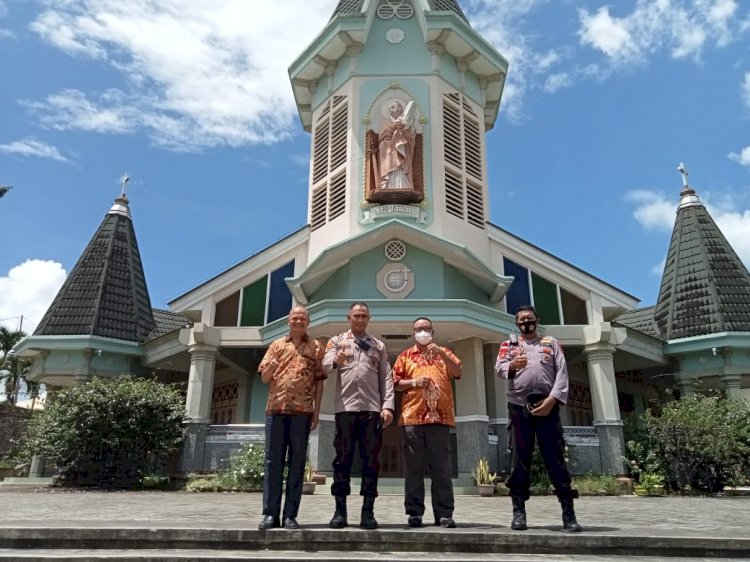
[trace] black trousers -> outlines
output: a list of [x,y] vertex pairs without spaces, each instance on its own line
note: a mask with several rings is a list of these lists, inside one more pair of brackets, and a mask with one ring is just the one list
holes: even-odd
[[336,431],[334,441],[336,456],[333,462],[333,483],[331,487],[332,496],[347,496],[351,494],[350,480],[355,448],[358,444],[362,467],[362,477],[360,495],[374,498],[378,496],[377,488],[379,468],[379,456],[382,444],[382,422],[379,412],[344,412],[335,414],[335,425]]
[[446,425],[436,424],[404,426],[404,448],[406,469],[404,506],[406,514],[422,516],[425,510],[424,500],[425,496],[424,477],[429,464],[429,473],[431,480],[431,495],[433,512],[436,520],[453,517],[454,505],[453,485],[450,472],[451,468],[450,428]]
[[529,496],[532,458],[536,439],[538,442],[543,460],[556,494],[559,498],[571,498],[577,495],[571,488],[571,479],[564,457],[565,445],[559,411],[559,406],[555,405],[548,416],[533,416],[526,407],[508,403],[510,419],[509,431],[511,454],[511,472],[506,483],[512,496],[527,500]]
[[283,514],[284,518],[297,518],[301,498],[309,435],[312,419],[311,414],[279,414],[266,416],[265,431],[265,472],[263,486],[263,516],[271,515],[276,518],[280,517],[283,475],[284,466],[288,466],[285,500]]

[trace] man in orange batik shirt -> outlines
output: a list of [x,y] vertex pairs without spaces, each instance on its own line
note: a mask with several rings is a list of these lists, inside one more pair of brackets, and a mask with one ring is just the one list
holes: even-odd
[[430,469],[432,504],[436,525],[453,529],[456,525],[453,519],[454,501],[451,466],[450,427],[455,427],[454,401],[452,381],[461,377],[461,361],[449,350],[434,343],[433,338],[434,332],[431,320],[421,316],[413,322],[413,332],[416,345],[402,352],[397,359],[393,369],[394,389],[403,393],[402,408],[399,423],[404,432],[406,470],[405,489],[405,509],[410,527],[421,527],[425,506],[424,476],[428,462]]
[[[265,467],[263,489],[263,519],[259,525],[260,531],[282,526],[287,529],[298,529],[297,516],[301,499],[303,478],[309,435],[318,425],[323,384],[326,375],[322,367],[323,347],[321,343],[307,335],[309,316],[305,306],[295,306],[289,313],[290,334],[272,342],[258,368],[263,383],[270,384],[266,408],[265,437]],[[285,465],[288,469],[283,515],[281,520],[282,479]]]

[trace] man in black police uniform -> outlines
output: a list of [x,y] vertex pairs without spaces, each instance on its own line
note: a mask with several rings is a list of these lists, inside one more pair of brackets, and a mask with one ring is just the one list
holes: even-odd
[[566,361],[559,343],[550,336],[541,337],[537,334],[538,318],[533,307],[527,305],[519,308],[516,314],[516,323],[521,333],[520,339],[513,338],[501,344],[495,368],[496,374],[509,380],[507,394],[510,423],[509,428],[511,444],[511,473],[506,483],[512,497],[513,513],[511,528],[517,530],[527,530],[525,504],[529,497],[530,471],[535,440],[539,441],[539,447],[548,473],[562,507],[563,529],[569,532],[577,532],[582,530],[576,519],[573,500],[577,497],[577,492],[571,488],[571,479],[564,458],[565,443],[559,413],[559,405],[566,403],[568,395],[568,377]]

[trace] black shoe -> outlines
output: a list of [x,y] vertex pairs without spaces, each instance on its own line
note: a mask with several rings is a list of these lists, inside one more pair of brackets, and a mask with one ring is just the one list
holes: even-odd
[[511,529],[520,531],[527,530],[527,526],[525,506],[525,501],[519,497],[512,497],[513,515],[511,525]]
[[329,523],[329,527],[335,529],[340,529],[348,526],[347,515],[338,511],[336,511],[333,516]]
[[456,528],[456,524],[453,518],[449,517],[442,517],[435,521],[435,526],[439,526],[445,528]]
[[283,523],[283,527],[286,529],[299,529],[299,525],[294,517],[285,517]]
[[374,517],[374,513],[367,511],[363,511],[361,515],[360,527],[367,529],[376,529],[378,526],[378,522]]
[[410,515],[408,518],[408,523],[409,527],[416,528],[422,527],[423,525],[422,521],[422,517],[418,515]]
[[582,528],[580,524],[576,520],[575,516],[569,517],[563,516],[563,530],[567,532],[581,532]]
[[280,527],[280,522],[279,518],[271,515],[266,515],[258,526],[258,530],[265,530],[273,528],[277,528]]

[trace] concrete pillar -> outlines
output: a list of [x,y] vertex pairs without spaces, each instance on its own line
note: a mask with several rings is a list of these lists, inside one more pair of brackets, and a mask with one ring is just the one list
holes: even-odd
[[455,387],[456,409],[456,420],[457,466],[459,478],[468,477],[475,468],[479,459],[489,457],[489,445],[488,432],[489,418],[487,411],[483,344],[479,338],[469,338],[454,342],[452,349],[462,362],[462,378],[456,381]]
[[500,345],[496,344],[484,345],[484,364],[487,405],[487,411],[489,419],[488,433],[497,439],[490,439],[490,467],[492,472],[509,472],[510,466],[510,456],[507,451],[508,446],[507,431],[508,419],[507,396],[507,380],[499,377],[493,372]]
[[238,393],[235,419],[234,423],[243,424],[248,423],[249,407],[249,401],[251,382],[249,376],[239,372],[237,381],[238,383]]
[[693,395],[695,392],[695,382],[693,378],[689,377],[684,377],[680,374],[675,374],[675,386],[679,392],[680,398],[684,398]]
[[739,400],[744,398],[741,388],[741,382],[742,376],[739,374],[724,374],[720,379],[724,388],[727,398],[731,400]]
[[218,329],[201,324],[195,324],[192,329],[185,329],[181,335],[181,341],[185,339],[191,359],[189,372],[186,405],[185,437],[182,448],[180,463],[180,471],[185,473],[202,471],[207,430],[210,423],[210,412],[214,378],[216,355],[220,341],[220,333]]
[[586,346],[584,350],[587,360],[589,380],[594,417],[594,423],[599,441],[601,465],[603,473],[621,475],[626,473],[623,458],[625,452],[623,426],[619,409],[616,380],[613,361],[614,347],[604,342]]

